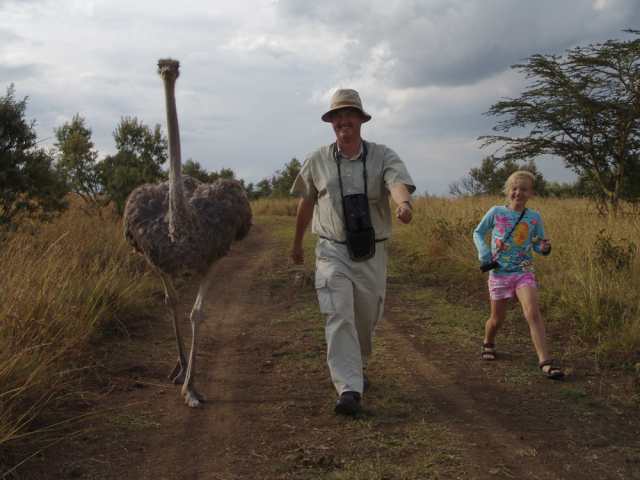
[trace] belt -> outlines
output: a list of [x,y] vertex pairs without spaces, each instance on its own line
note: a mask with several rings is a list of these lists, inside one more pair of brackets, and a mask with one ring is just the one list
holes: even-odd
[[[345,241],[341,241],[330,238],[325,236],[319,235],[319,239],[320,238],[339,244],[347,245],[346,244],[348,243]],[[389,238],[384,238],[380,239],[376,239],[375,242],[377,243],[386,241]]]

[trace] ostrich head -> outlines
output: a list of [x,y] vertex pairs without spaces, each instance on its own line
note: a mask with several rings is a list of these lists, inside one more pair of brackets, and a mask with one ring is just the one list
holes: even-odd
[[158,72],[160,76],[164,79],[169,79],[174,80],[178,78],[179,74],[179,61],[168,58],[169,59],[160,59],[158,62]]

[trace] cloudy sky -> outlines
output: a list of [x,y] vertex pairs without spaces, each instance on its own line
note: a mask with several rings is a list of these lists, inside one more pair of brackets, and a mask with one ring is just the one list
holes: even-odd
[[[18,99],[29,96],[27,117],[37,121],[37,132],[44,145],[52,142],[53,130],[78,113],[85,118],[101,156],[114,152],[113,130],[122,116],[134,116],[150,126],[164,123],[163,89],[155,68],[158,58],[171,57],[181,61],[181,72],[176,91],[184,159],[191,158],[210,170],[232,168],[240,178],[252,183],[273,174],[292,158],[304,159],[307,153],[333,139],[330,125],[319,121],[335,88],[348,87],[359,90],[366,110],[374,117],[363,129],[365,139],[386,144],[398,152],[407,164],[421,193],[446,194],[450,183],[460,178],[492,151],[479,149],[478,135],[490,133],[495,120],[482,114],[501,97],[517,97],[526,83],[510,66],[536,53],[562,53],[569,48],[612,38],[625,39],[624,28],[640,28],[640,5],[637,0],[186,0],[0,0],[0,96],[14,82]],[[549,179],[566,181],[572,178],[559,161],[547,158],[538,164]]]

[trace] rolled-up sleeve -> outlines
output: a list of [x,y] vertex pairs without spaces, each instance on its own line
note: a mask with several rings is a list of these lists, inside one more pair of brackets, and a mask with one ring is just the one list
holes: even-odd
[[300,171],[294,181],[289,194],[305,198],[317,198],[317,190],[313,181],[311,169],[311,162],[310,158],[307,158],[304,163]]
[[383,176],[386,188],[389,189],[392,185],[400,183],[406,186],[411,195],[416,189],[415,185],[404,163],[400,158],[395,151],[385,146],[384,159]]

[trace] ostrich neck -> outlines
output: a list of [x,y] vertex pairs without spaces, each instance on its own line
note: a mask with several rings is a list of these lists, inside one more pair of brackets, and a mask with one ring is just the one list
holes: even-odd
[[174,241],[180,233],[181,229],[181,225],[187,221],[187,211],[181,176],[181,161],[180,140],[175,97],[175,79],[165,77],[164,80],[166,104],[169,151],[169,158],[170,162],[169,169],[169,234]]

